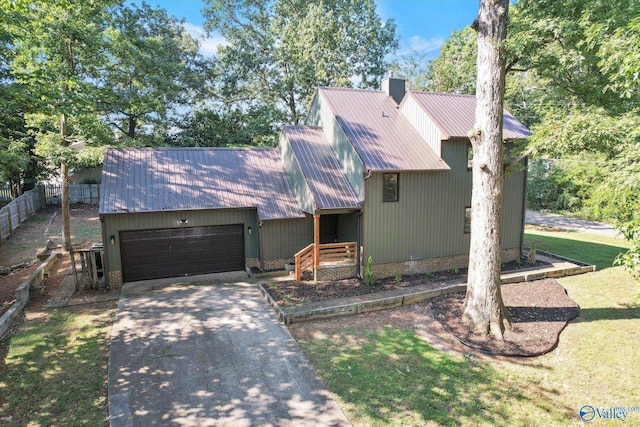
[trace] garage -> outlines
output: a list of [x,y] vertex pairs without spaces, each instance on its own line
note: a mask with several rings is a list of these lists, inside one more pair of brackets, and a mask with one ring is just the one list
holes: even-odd
[[103,166],[99,213],[102,224],[106,284],[117,289],[127,282],[170,277],[179,277],[230,271],[243,271],[248,268],[277,269],[292,261],[293,255],[313,239],[313,223],[299,207],[282,165],[279,148],[112,148],[105,151]]
[[245,269],[244,224],[227,225],[124,231],[120,231],[120,249],[123,278],[125,282],[169,277],[173,277],[241,270]]

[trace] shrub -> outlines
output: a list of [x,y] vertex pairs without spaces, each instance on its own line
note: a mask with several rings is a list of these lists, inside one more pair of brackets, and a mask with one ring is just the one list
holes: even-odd
[[372,257],[370,256],[369,255],[365,269],[364,276],[364,281],[367,285],[371,286],[375,285],[376,280],[373,274],[372,267]]

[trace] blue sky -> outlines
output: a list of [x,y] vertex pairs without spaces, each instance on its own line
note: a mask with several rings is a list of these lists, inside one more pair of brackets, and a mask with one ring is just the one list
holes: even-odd
[[[400,38],[400,48],[397,54],[404,55],[414,50],[425,52],[428,58],[437,57],[440,47],[453,30],[459,30],[470,24],[475,18],[478,10],[479,0],[376,0],[378,14],[383,20],[394,19],[397,25],[397,32]],[[203,54],[213,54],[220,43],[224,42],[224,38],[214,35],[206,39],[203,27],[204,21],[201,10],[204,5],[201,0],[145,0],[152,6],[159,6],[165,8],[169,14],[186,21],[186,28],[192,35],[201,38],[201,50]],[[141,3],[141,0],[133,0],[132,3]]]

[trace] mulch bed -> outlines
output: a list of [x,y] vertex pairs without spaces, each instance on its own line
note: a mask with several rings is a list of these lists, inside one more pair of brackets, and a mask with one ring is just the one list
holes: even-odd
[[502,286],[503,300],[509,312],[512,328],[505,330],[503,342],[490,335],[477,334],[461,321],[464,297],[463,292],[435,298],[431,302],[435,317],[443,326],[450,333],[462,343],[476,350],[489,354],[509,356],[536,356],[547,353],[556,347],[560,334],[568,322],[579,315],[580,308],[567,294],[565,289],[554,279],[546,279],[537,281],[508,284]]
[[[545,279],[531,282],[512,283],[502,285],[503,300],[509,312],[512,327],[505,331],[502,342],[491,335],[485,336],[471,331],[467,325],[461,323],[464,293],[451,294],[432,299],[430,303],[434,316],[444,329],[461,343],[475,350],[486,354],[508,356],[536,356],[547,353],[556,347],[560,334],[568,322],[579,315],[580,308],[567,294],[565,289],[554,279]],[[332,300],[421,285],[439,286],[442,282],[455,279],[466,279],[466,268],[455,271],[445,271],[429,275],[403,276],[398,280],[391,278],[378,280],[374,286],[370,286],[358,279],[352,279],[314,283],[292,281],[276,282],[262,285],[277,304],[283,308],[302,305],[306,303]],[[521,263],[512,263],[504,266],[503,271],[507,271],[535,267]],[[538,261],[535,268],[546,264]]]
[[[343,298],[370,294],[421,285],[439,286],[442,282],[457,279],[464,280],[467,276],[467,268],[424,274],[402,276],[399,281],[394,278],[379,279],[374,286],[366,285],[362,280],[355,278],[336,281],[310,282],[288,281],[263,284],[263,287],[280,307],[288,307],[301,305],[306,303],[333,300]],[[515,271],[535,267],[545,266],[549,264],[538,260],[535,265],[528,264],[525,259],[519,263],[514,262],[506,263],[503,267],[502,271]]]

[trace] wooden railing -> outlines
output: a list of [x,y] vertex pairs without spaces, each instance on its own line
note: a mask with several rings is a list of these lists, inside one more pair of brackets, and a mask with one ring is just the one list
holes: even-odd
[[312,243],[294,255],[295,263],[295,278],[297,281],[301,280],[302,274],[305,271],[313,267],[313,252],[314,244]]
[[[348,262],[356,263],[357,253],[357,242],[341,242],[342,243],[319,244],[319,260],[316,265],[323,263]],[[294,255],[295,263],[295,279],[300,281],[304,271],[313,270],[314,264],[314,244],[312,243]]]

